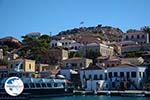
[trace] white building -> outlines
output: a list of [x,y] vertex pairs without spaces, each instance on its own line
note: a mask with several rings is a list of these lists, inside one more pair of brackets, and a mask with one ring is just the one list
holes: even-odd
[[[123,64],[125,65],[121,65],[113,68],[108,68],[107,71],[107,77],[108,77],[107,81],[108,81],[105,88],[108,89],[143,89],[144,83],[146,80],[146,67],[141,66],[137,66],[129,65]],[[108,88],[107,86],[108,84]]]
[[52,47],[63,46],[65,48],[69,48],[67,49],[71,48],[71,44],[77,42],[73,40],[63,39],[61,40],[52,40],[50,43],[50,44]]
[[71,44],[77,42],[74,40],[63,39],[58,42],[62,43],[62,46],[69,49],[71,46]]
[[51,40],[50,45],[51,47],[55,47],[62,46],[62,43],[59,41],[55,40]]
[[[80,78],[82,86],[82,88],[84,88],[86,90],[96,90],[97,89],[97,85],[96,87],[97,83],[99,83],[103,84],[105,82],[104,78],[105,80],[104,72],[105,71],[98,67],[90,67],[85,69],[84,69],[80,71]],[[103,85],[101,85],[100,84],[99,89],[103,89]]]
[[84,46],[84,45],[80,43],[75,42],[71,44],[70,47],[71,50],[76,50],[76,51],[80,50],[81,47]]
[[82,87],[86,90],[118,90],[140,89],[143,89],[144,83],[146,80],[146,67],[140,66],[135,66],[127,64],[123,64],[125,65],[122,65],[110,68],[104,69],[100,69],[95,68],[91,69],[85,69],[80,71],[80,77],[82,85]]
[[65,70],[65,68],[60,70],[60,75],[63,75],[67,80],[71,80],[72,77],[70,76],[73,74],[77,74],[79,73],[71,69],[66,68]]

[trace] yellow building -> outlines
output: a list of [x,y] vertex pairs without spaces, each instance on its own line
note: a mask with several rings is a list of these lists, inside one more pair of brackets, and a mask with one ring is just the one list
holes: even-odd
[[14,70],[26,72],[35,72],[35,60],[23,59],[15,59],[17,60],[12,60],[10,61],[10,65],[9,66],[10,70]]

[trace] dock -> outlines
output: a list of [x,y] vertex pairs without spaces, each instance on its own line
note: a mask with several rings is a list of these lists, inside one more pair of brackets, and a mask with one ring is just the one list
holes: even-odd
[[103,95],[118,96],[136,96],[145,97],[143,96],[148,97],[150,97],[150,91],[136,90],[132,90],[118,91],[113,90],[109,91],[110,90],[95,91],[80,91],[82,90],[78,91],[80,90],[76,90],[72,93],[75,95]]

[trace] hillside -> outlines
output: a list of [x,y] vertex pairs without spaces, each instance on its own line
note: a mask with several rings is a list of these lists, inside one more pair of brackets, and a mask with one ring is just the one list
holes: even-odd
[[119,41],[121,38],[122,33],[123,33],[121,29],[112,27],[110,26],[106,26],[98,25],[95,27],[84,27],[76,28],[60,32],[61,33],[57,33],[59,34],[53,37],[56,39],[60,39],[61,37],[72,38],[77,38],[82,35],[82,36],[85,35],[89,35],[93,36],[98,37],[103,40],[115,41]]

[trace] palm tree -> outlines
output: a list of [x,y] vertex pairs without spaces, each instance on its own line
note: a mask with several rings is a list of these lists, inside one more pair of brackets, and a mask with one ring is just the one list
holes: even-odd
[[[149,37],[148,38],[149,40],[148,41],[150,41],[150,27],[148,26],[144,26],[141,30],[147,34],[148,34]],[[148,43],[149,43],[150,42],[148,42]]]

